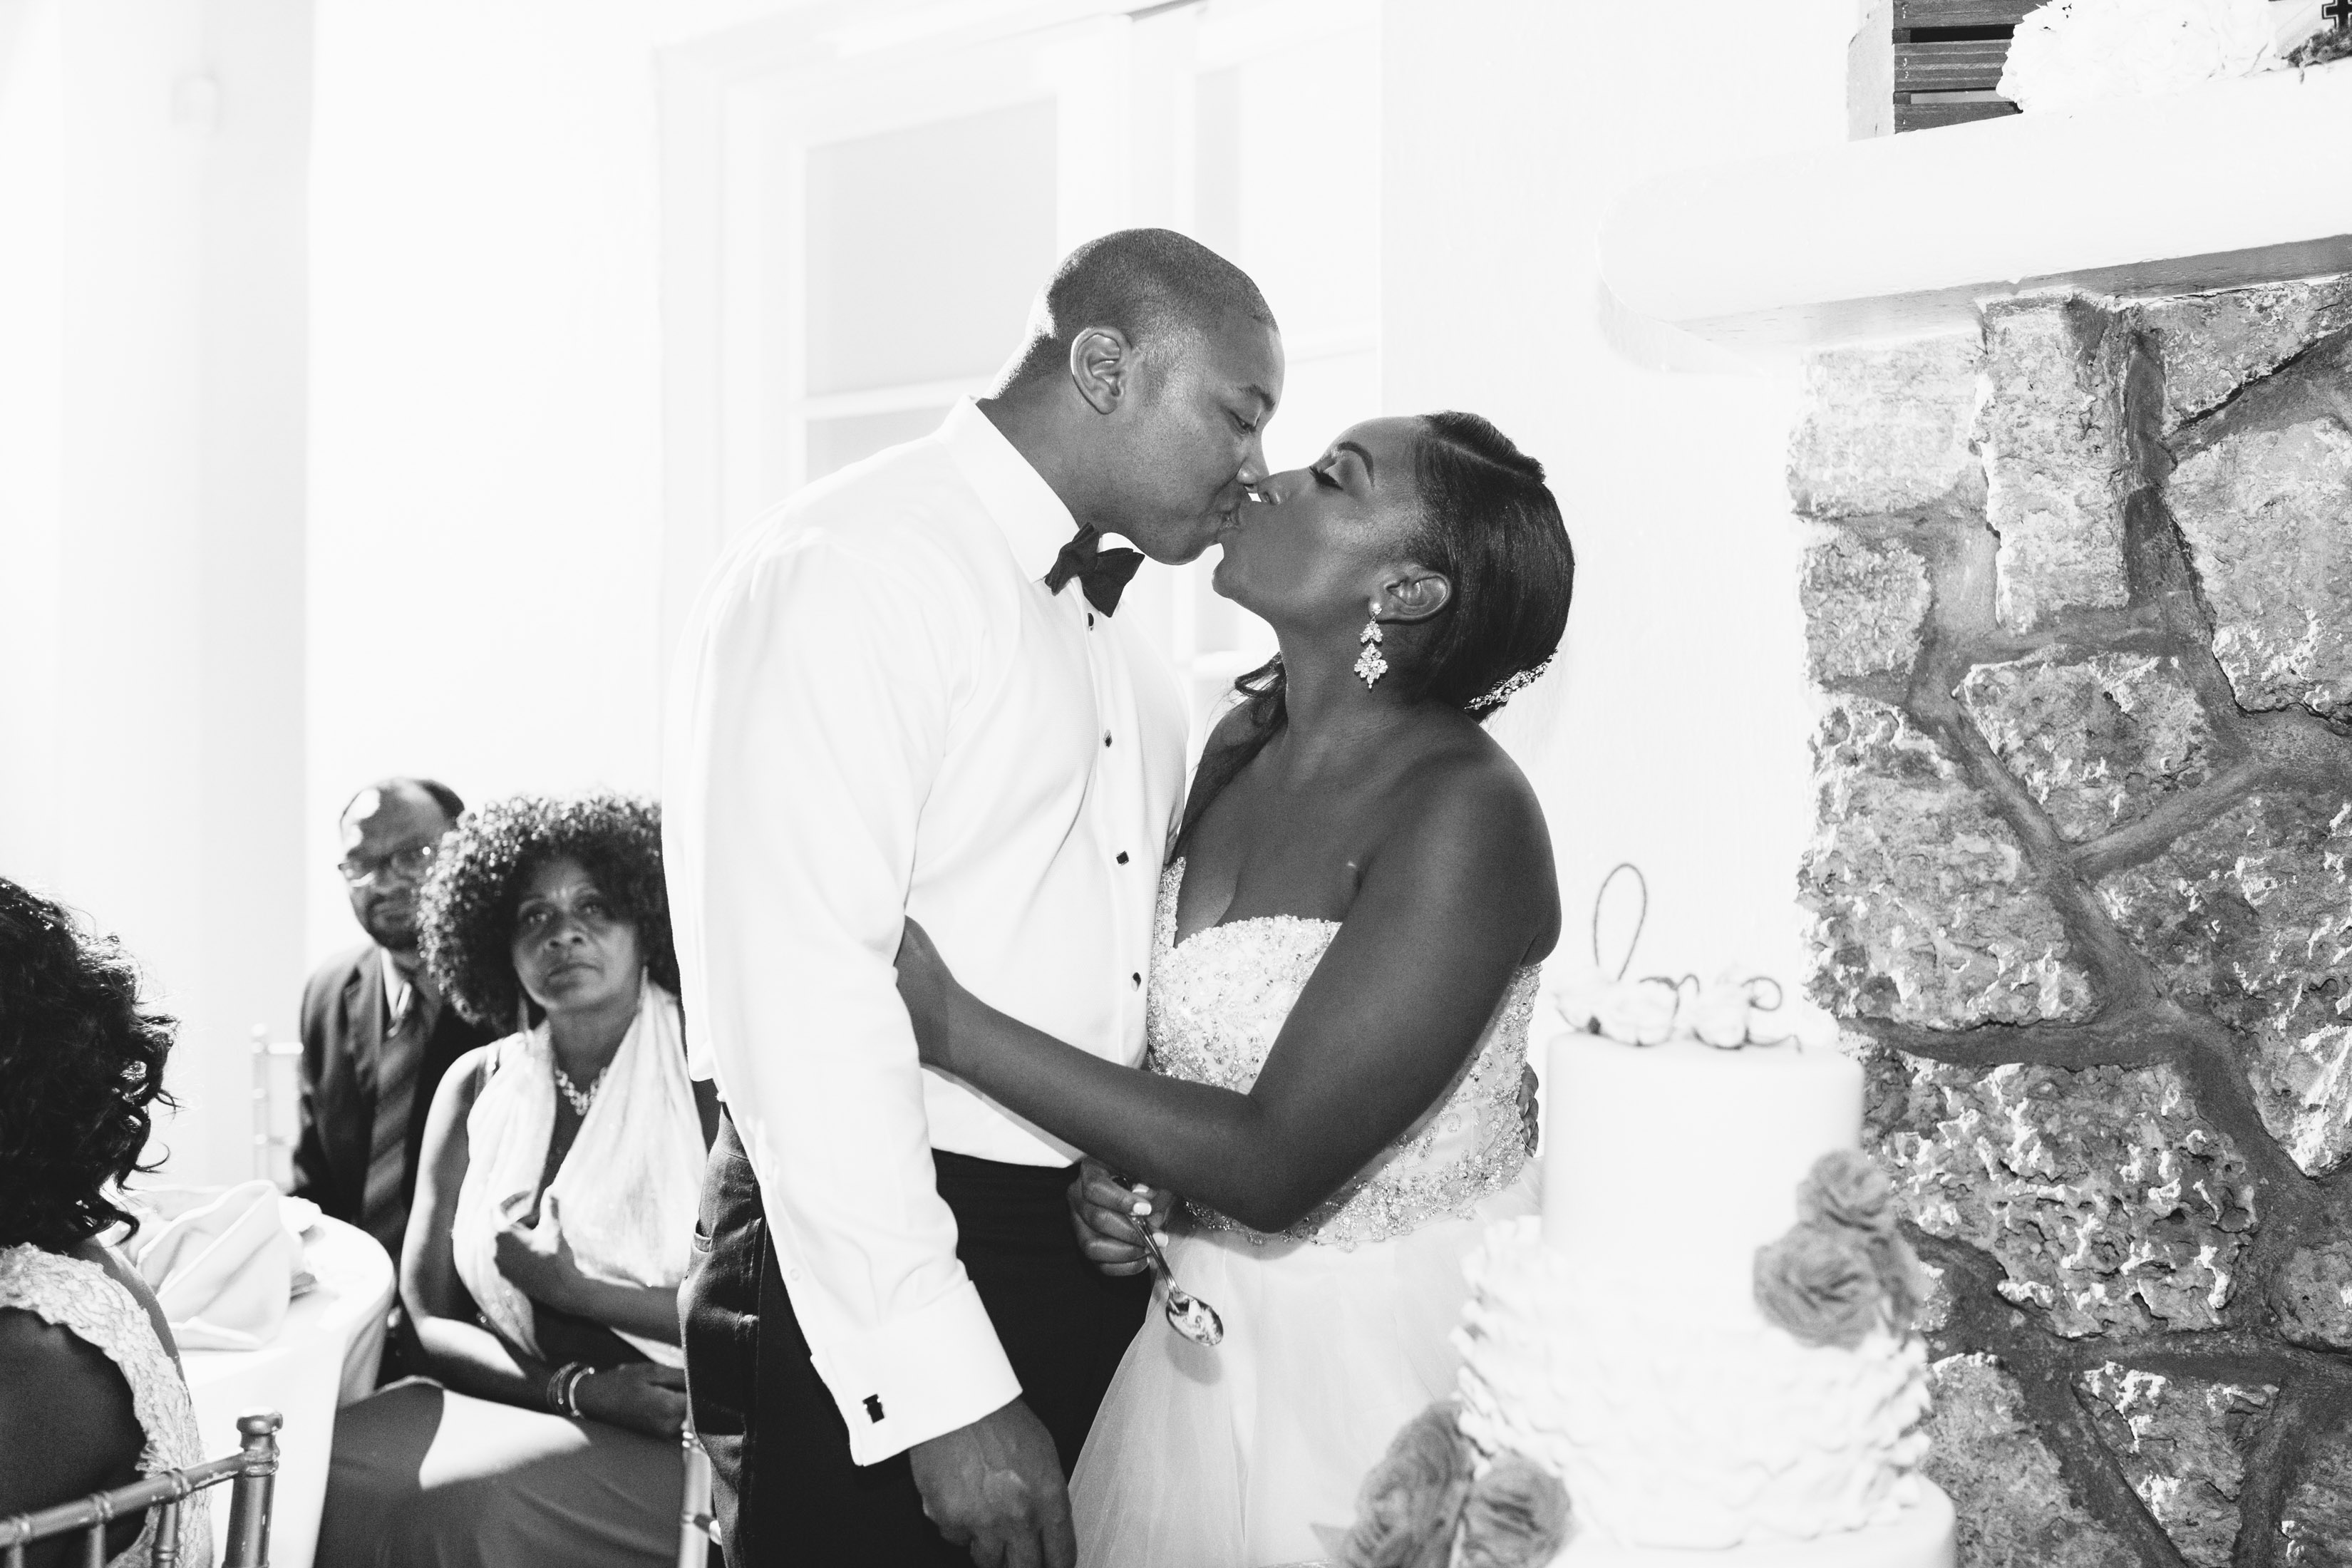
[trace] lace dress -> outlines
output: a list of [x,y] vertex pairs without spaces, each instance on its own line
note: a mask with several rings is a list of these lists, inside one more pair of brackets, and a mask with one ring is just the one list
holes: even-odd
[[[1466,1294],[1461,1262],[1492,1222],[1536,1210],[1519,1093],[1538,970],[1520,969],[1462,1073],[1412,1128],[1306,1219],[1280,1235],[1261,1234],[1195,1205],[1166,1250],[1180,1283],[1218,1309],[1227,1335],[1213,1351],[1181,1340],[1155,1307],[1122,1362],[1074,1474],[1071,1492],[1085,1568],[1251,1568],[1322,1559],[1328,1549],[1313,1527],[1346,1530],[1361,1479],[1404,1421],[1452,1390],[1459,1357],[1449,1341]],[[1162,876],[1148,1017],[1149,1067],[1170,1076],[1246,1091],[1339,925],[1295,916],[1232,921],[1174,942],[1181,859]]]
[[[159,1340],[145,1308],[120,1283],[98,1264],[26,1246],[0,1248],[0,1307],[25,1310],[102,1352],[114,1363],[128,1385],[136,1418],[145,1435],[137,1467],[142,1476],[192,1466],[203,1460],[194,1409],[180,1369]],[[214,1557],[207,1494],[197,1492],[181,1504],[180,1562],[185,1568],[210,1568]],[[159,1512],[151,1510],[137,1540],[110,1562],[110,1568],[145,1568],[151,1562]]]

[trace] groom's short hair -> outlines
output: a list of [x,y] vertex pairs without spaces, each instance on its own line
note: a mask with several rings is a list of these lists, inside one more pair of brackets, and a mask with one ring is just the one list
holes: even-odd
[[1028,341],[1004,383],[1007,388],[1066,372],[1070,345],[1077,333],[1090,327],[1115,327],[1139,353],[1151,353],[1238,314],[1271,328],[1276,321],[1260,290],[1245,272],[1202,244],[1172,229],[1136,228],[1112,232],[1082,244],[1065,258],[1031,311]]

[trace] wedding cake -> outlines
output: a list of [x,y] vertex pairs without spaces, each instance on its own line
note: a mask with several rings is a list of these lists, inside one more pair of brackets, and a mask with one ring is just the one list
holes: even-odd
[[1459,1430],[1483,1467],[1531,1464],[1564,1486],[1567,1535],[1558,1568],[1715,1563],[1765,1568],[1950,1568],[1955,1528],[1949,1501],[1916,1469],[1925,1452],[1926,1355],[1909,1323],[1923,1289],[1917,1263],[1895,1230],[1893,1189],[1859,1149],[1863,1082],[1858,1064],[1833,1052],[1770,1039],[1752,985],[1642,981],[1574,988],[1562,998],[1572,1026],[1548,1056],[1543,1214],[1496,1227],[1468,1268],[1472,1295],[1460,1330]]

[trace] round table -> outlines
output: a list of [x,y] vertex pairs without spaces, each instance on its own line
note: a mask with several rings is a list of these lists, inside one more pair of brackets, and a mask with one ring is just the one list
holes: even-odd
[[[352,1226],[321,1216],[303,1237],[304,1265],[318,1283],[292,1302],[277,1337],[257,1351],[184,1351],[182,1356],[205,1457],[219,1457],[239,1447],[236,1419],[253,1409],[277,1409],[282,1416],[269,1555],[275,1568],[310,1568],[316,1544],[337,1409],[373,1391],[394,1284],[393,1263],[377,1241]],[[225,1551],[228,1509],[225,1489],[212,1507],[216,1554]]]

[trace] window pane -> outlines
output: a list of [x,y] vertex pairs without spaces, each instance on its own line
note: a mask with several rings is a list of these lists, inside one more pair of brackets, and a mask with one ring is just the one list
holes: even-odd
[[1017,345],[1030,300],[1056,261],[1056,109],[1049,100],[811,148],[807,166],[807,392],[815,395],[985,375],[999,367]]
[[1240,200],[1242,176],[1240,99],[1242,72],[1236,67],[1200,73],[1196,80],[1194,153],[1195,181],[1193,237],[1230,259],[1242,254]]
[[944,408],[928,408],[810,420],[807,428],[807,476],[812,481],[889,447],[925,436],[936,430],[946,414]]
[[1380,244],[1379,58],[1374,30],[1365,28],[1266,51],[1196,78],[1194,147],[1194,213],[1197,236],[1251,272],[1271,305],[1294,352],[1332,339],[1361,340],[1377,328]]

